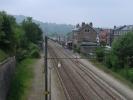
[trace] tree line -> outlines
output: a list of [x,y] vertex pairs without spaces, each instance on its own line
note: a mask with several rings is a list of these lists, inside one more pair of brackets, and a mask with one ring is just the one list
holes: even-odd
[[41,44],[42,40],[43,40],[42,35],[43,33],[41,29],[37,24],[33,22],[31,17],[27,17],[27,19],[25,20],[23,20],[23,22],[19,24],[17,23],[15,18],[12,16],[7,14],[6,12],[2,11],[0,13],[0,50],[4,51],[4,52],[10,56],[16,56],[17,60],[21,60],[27,57],[39,57],[39,50],[38,45]]

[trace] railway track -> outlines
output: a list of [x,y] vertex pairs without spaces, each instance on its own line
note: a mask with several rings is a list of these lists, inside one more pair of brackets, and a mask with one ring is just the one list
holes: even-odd
[[[85,65],[79,61],[78,60],[78,64],[74,59],[64,59],[68,62],[66,63],[74,63],[70,65],[72,66],[71,67],[75,70],[78,75],[78,77],[82,78],[82,81],[85,81],[79,83],[86,84],[87,87],[82,89],[81,88],[83,85],[75,83],[76,82],[74,81],[79,82],[79,81],[73,79],[73,75],[67,72],[71,70],[68,70],[68,66],[67,66],[63,63],[66,62],[62,59],[57,59],[61,62],[62,62],[63,67],[62,68],[62,72],[60,69],[58,69],[61,75],[60,76],[64,74],[61,74],[61,72],[67,73],[66,74],[66,75],[71,83],[73,84],[72,87],[73,89],[74,87],[77,93],[78,91],[78,95],[79,94],[81,98],[80,99],[76,99],[74,98],[70,100],[125,100],[125,98],[118,93],[107,85],[107,83],[106,83],[101,79],[97,76],[96,76],[94,72],[93,72]],[[56,45],[58,44],[49,44],[51,45],[50,50],[53,50],[51,51],[54,56],[52,57],[58,57],[62,58],[60,57],[72,58],[72,54],[71,56],[68,52],[64,52],[64,50],[59,46]],[[88,91],[93,92],[89,94],[93,94],[93,97],[87,93],[84,94],[80,92],[84,90],[86,90],[83,92],[87,92],[87,90],[88,88]],[[72,95],[69,93],[70,98],[74,97],[77,95]],[[67,90],[71,87],[67,87],[66,89],[67,91],[71,91],[72,90]],[[98,99],[93,99],[96,98]],[[76,66],[73,66],[74,65]],[[94,97],[95,96],[97,97]]]
[[[77,86],[76,87],[72,79],[68,73],[68,72],[65,71],[64,67],[61,68],[63,68],[63,72],[65,73],[62,73],[59,69],[58,71],[57,67],[55,67],[57,72],[62,85],[64,92],[65,90],[65,95],[67,99],[68,100],[86,100],[84,98],[78,89]],[[52,57],[57,57],[57,56],[51,48],[49,46],[50,50],[49,48],[50,52],[52,52],[51,58]],[[52,59],[54,66],[58,66],[57,65],[59,61],[59,60],[54,59],[53,61]],[[70,84],[65,84],[65,85],[64,87],[64,83],[68,83]],[[68,90],[69,92],[70,93],[67,92]],[[70,88],[67,88],[68,87]]]
[[[96,74],[88,67],[79,61],[77,61],[78,60],[80,59],[77,59],[76,62],[74,59],[71,59],[72,62],[76,64],[76,66],[81,70],[79,71],[83,71],[88,77],[90,77],[92,81],[94,81],[96,85],[98,85],[101,89],[105,91],[105,93],[109,95],[113,100],[119,100],[117,99],[124,100],[126,99],[122,96],[112,88],[98,76],[96,75],[98,74]],[[71,58],[75,58],[71,55],[67,55],[69,54],[67,51],[67,53],[63,51],[60,50],[66,57]],[[105,98],[102,98],[101,93],[100,94],[94,89],[96,88],[92,88],[95,86],[90,86],[92,89],[93,90],[95,91],[98,96],[99,94],[99,97],[103,99]],[[78,70],[77,72],[84,80],[85,81],[88,83],[87,79],[83,78],[85,77],[81,75],[81,72],[80,74]],[[75,70],[77,70],[76,67]]]

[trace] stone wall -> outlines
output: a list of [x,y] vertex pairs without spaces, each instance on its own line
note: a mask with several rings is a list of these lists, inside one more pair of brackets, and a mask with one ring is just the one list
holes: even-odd
[[1,63],[0,64],[0,100],[6,100],[6,98],[8,91],[10,87],[11,78],[15,70],[15,68],[16,62],[15,57],[11,57],[7,59]]

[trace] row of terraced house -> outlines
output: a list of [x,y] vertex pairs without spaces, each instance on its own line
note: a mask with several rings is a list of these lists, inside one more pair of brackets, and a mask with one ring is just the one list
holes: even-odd
[[68,36],[67,40],[67,44],[68,48],[72,49],[76,49],[76,50],[85,54],[89,54],[95,52],[96,47],[100,45],[106,45],[107,47],[111,47],[112,43],[114,40],[122,35],[126,34],[128,32],[133,31],[133,25],[125,25],[117,27],[115,25],[113,29],[100,28],[96,28],[94,27],[92,22],[88,24],[87,24],[83,22],[80,26],[80,24],[77,24],[73,30],[71,35]]

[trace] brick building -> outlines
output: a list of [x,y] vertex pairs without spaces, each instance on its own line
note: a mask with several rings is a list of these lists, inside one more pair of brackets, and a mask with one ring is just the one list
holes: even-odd
[[77,24],[74,30],[73,31],[73,42],[72,40],[73,44],[73,48],[79,48],[81,52],[86,54],[94,51],[94,50],[97,46],[97,35],[98,35],[94,28],[93,29],[93,24],[92,23],[88,24],[85,24],[83,21],[82,25]]

